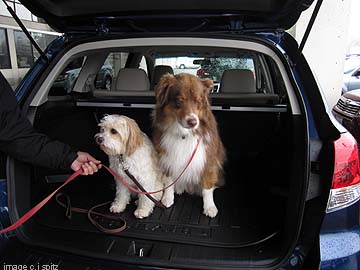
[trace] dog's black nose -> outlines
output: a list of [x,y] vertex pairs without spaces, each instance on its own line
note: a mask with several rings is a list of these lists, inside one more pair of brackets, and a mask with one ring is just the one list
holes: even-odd
[[197,124],[197,119],[193,118],[189,118],[188,120],[187,118],[187,123],[190,128],[191,126],[191,128],[196,126]]
[[99,136],[99,137],[96,138],[96,142],[99,144],[103,143],[104,139],[104,138]]

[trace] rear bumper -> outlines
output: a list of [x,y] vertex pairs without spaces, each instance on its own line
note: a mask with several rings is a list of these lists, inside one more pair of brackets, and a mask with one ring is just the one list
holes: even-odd
[[321,270],[326,270],[330,269],[334,270],[347,270],[360,269],[360,218],[359,220],[360,212],[360,200],[358,202],[344,209],[328,214],[325,216],[320,237]]
[[324,234],[320,236],[321,262],[321,270],[334,269],[341,269],[345,270],[347,269],[351,270],[360,268],[360,229],[354,231]]

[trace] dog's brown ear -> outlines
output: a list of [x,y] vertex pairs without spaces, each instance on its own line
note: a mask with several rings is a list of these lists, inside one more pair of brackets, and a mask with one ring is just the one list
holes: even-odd
[[126,155],[128,155],[128,156],[134,153],[139,146],[143,143],[143,140],[142,133],[138,125],[133,119],[127,117],[124,119],[126,119],[128,126],[129,130],[129,134],[127,144],[126,151]]
[[174,75],[168,73],[164,75],[163,75],[160,80],[155,89],[155,93],[156,99],[158,105],[163,106],[166,101],[168,96],[169,88],[173,83],[176,79],[174,76]]
[[206,95],[207,94],[209,94],[214,85],[212,80],[208,79],[200,79],[201,82],[204,87]]

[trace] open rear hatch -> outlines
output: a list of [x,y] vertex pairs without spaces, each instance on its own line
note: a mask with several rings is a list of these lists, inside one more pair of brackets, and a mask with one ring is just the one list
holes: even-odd
[[313,0],[246,0],[202,1],[198,0],[170,1],[161,0],[147,1],[142,0],[128,1],[115,1],[111,0],[97,1],[83,1],[25,0],[19,1],[26,6],[35,15],[44,19],[48,24],[59,32],[82,31],[94,31],[106,23],[107,29],[112,32],[128,30],[132,32],[153,31],[184,31],[204,29],[209,30],[243,30],[266,29],[287,29],[294,25],[302,12],[310,6]]

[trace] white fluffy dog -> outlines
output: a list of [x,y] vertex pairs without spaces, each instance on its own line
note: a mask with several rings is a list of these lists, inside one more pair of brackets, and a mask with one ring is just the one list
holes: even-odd
[[[123,165],[120,161],[121,154],[125,164],[130,172],[144,188],[147,191],[161,190],[163,187],[161,173],[159,169],[157,156],[151,141],[140,129],[135,121],[125,116],[115,115],[108,115],[103,118],[99,124],[100,128],[100,133],[95,134],[95,138],[100,147],[109,157],[110,168],[116,172],[128,183],[133,187],[137,187],[124,171]],[[116,179],[116,196],[110,208],[110,212],[117,213],[123,212],[130,201],[132,192]],[[144,218],[149,216],[152,212],[155,204],[145,195],[140,194],[138,199],[137,208],[133,214],[138,218]],[[162,197],[162,192],[150,195],[158,200]]]

